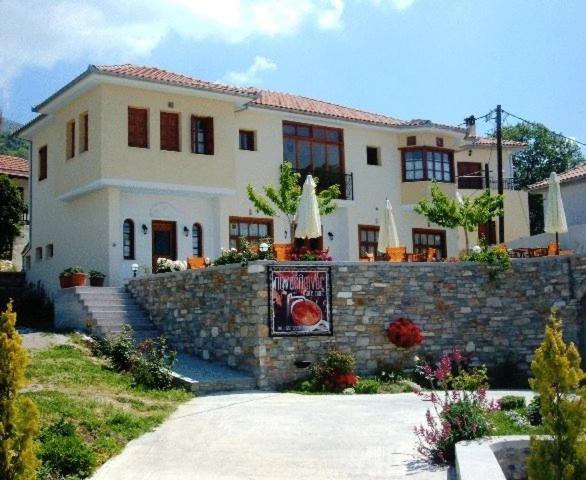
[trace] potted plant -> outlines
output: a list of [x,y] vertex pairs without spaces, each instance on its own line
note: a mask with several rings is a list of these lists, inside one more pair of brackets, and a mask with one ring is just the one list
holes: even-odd
[[98,287],[102,287],[104,284],[105,274],[99,271],[95,270],[90,270],[89,275],[90,282],[90,286]]
[[75,287],[84,285],[88,275],[84,272],[82,268],[78,266],[73,266],[75,267],[70,267],[61,272],[60,277],[59,276],[61,287],[64,288]]

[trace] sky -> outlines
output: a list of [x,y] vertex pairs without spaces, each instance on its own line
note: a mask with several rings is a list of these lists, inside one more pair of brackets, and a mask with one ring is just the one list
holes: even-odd
[[[482,116],[501,104],[504,110],[529,120],[540,122],[552,129],[586,143],[586,1],[579,0],[0,0],[0,108],[6,118],[24,123],[34,117],[30,109],[85,70],[89,64],[102,65],[126,63],[154,66],[203,79],[288,92],[409,120],[417,117],[458,126],[470,114]],[[480,132],[493,129],[494,122],[479,121]],[[517,121],[505,115],[506,125]]]

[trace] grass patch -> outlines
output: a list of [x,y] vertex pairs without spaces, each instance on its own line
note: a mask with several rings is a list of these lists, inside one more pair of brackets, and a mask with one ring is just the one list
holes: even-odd
[[[380,380],[378,377],[363,377],[359,379],[354,388],[355,394],[392,394],[413,392],[415,386],[412,382],[401,380],[394,382]],[[281,391],[288,393],[295,393],[305,395],[339,394],[342,392],[333,392],[325,390],[316,382],[309,379],[302,379],[285,386]]]
[[494,431],[490,434],[496,436],[513,435],[536,435],[545,433],[542,426],[531,426],[527,419],[527,408],[519,408],[519,409],[504,411],[503,410],[492,412],[489,417],[494,427]]
[[[31,353],[31,362],[27,370],[29,384],[26,393],[36,404],[41,414],[41,428],[46,429],[63,419],[74,424],[76,431],[96,456],[98,466],[121,451],[129,441],[154,428],[172,413],[179,404],[193,398],[193,395],[181,390],[158,391],[134,387],[131,375],[117,373],[108,368],[104,361],[91,356],[88,350],[81,345],[62,345]],[[41,468],[41,478],[51,478],[44,475]]]

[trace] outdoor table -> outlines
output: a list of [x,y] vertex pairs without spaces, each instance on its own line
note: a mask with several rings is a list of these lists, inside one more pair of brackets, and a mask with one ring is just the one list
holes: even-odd
[[514,258],[525,258],[530,255],[529,254],[529,249],[527,248],[516,248],[511,251],[511,256]]

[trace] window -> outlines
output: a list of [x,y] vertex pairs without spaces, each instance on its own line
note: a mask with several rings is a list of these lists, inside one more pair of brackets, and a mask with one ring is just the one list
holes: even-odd
[[413,237],[413,252],[427,255],[427,250],[429,247],[437,249],[436,257],[437,259],[446,258],[447,254],[446,235],[444,230],[416,229],[412,229]]
[[470,162],[458,162],[457,166],[458,176],[458,189],[483,189],[482,167],[482,163]]
[[123,224],[123,255],[124,259],[131,260],[135,258],[135,233],[134,222],[130,219],[126,219]]
[[43,258],[43,247],[37,247],[35,250],[35,257],[36,261],[41,261]]
[[406,140],[407,147],[408,146],[412,146],[416,145],[417,141],[416,140],[416,136],[408,136]]
[[191,133],[192,153],[210,155],[214,154],[213,123],[213,117],[203,117],[191,116]]
[[436,137],[436,146],[439,147],[444,147],[444,141],[443,137]]
[[39,172],[38,179],[39,181],[43,180],[47,178],[47,146],[44,146],[39,149],[38,153],[39,165]]
[[245,217],[229,217],[229,248],[239,248],[239,238],[244,237],[251,241],[258,241],[263,238],[268,237],[272,237],[273,227],[273,221],[270,219],[264,219]]
[[380,165],[380,148],[378,147],[372,147],[368,146],[366,147],[367,159],[367,165]]
[[440,182],[453,182],[453,151],[428,147],[427,148],[411,149],[402,149],[403,169],[403,181],[436,180]]
[[479,241],[484,243],[488,245],[494,245],[497,243],[496,238],[497,240],[496,231],[496,222],[492,220],[486,223],[478,225],[478,235]]
[[202,257],[203,255],[202,226],[198,223],[194,223],[192,227],[192,256]]
[[52,258],[54,255],[54,248],[53,244],[47,244],[45,248],[45,256],[48,258]]
[[31,256],[29,255],[28,254],[25,258],[25,268],[26,270],[30,270],[31,268]]
[[384,254],[377,252],[379,230],[379,226],[362,225],[358,225],[358,231],[359,253],[359,258],[364,259],[368,258],[366,254],[373,254],[375,259],[380,260],[384,259]]
[[160,150],[176,151],[180,151],[179,132],[179,113],[160,112]]
[[148,148],[148,110],[146,109],[128,107],[128,147]]
[[89,150],[89,117],[87,112],[80,115],[80,153],[84,152]]
[[344,170],[343,141],[343,130],[334,128],[288,122],[283,122],[283,137],[284,161],[292,163],[293,167],[304,175],[311,174],[319,178],[319,188],[325,188],[338,183],[343,189],[345,185],[343,179]]
[[66,158],[69,159],[75,157],[75,121],[73,120],[68,122],[66,126]]
[[255,131],[241,130],[239,132],[239,146],[240,150],[245,150],[254,151],[256,150]]

